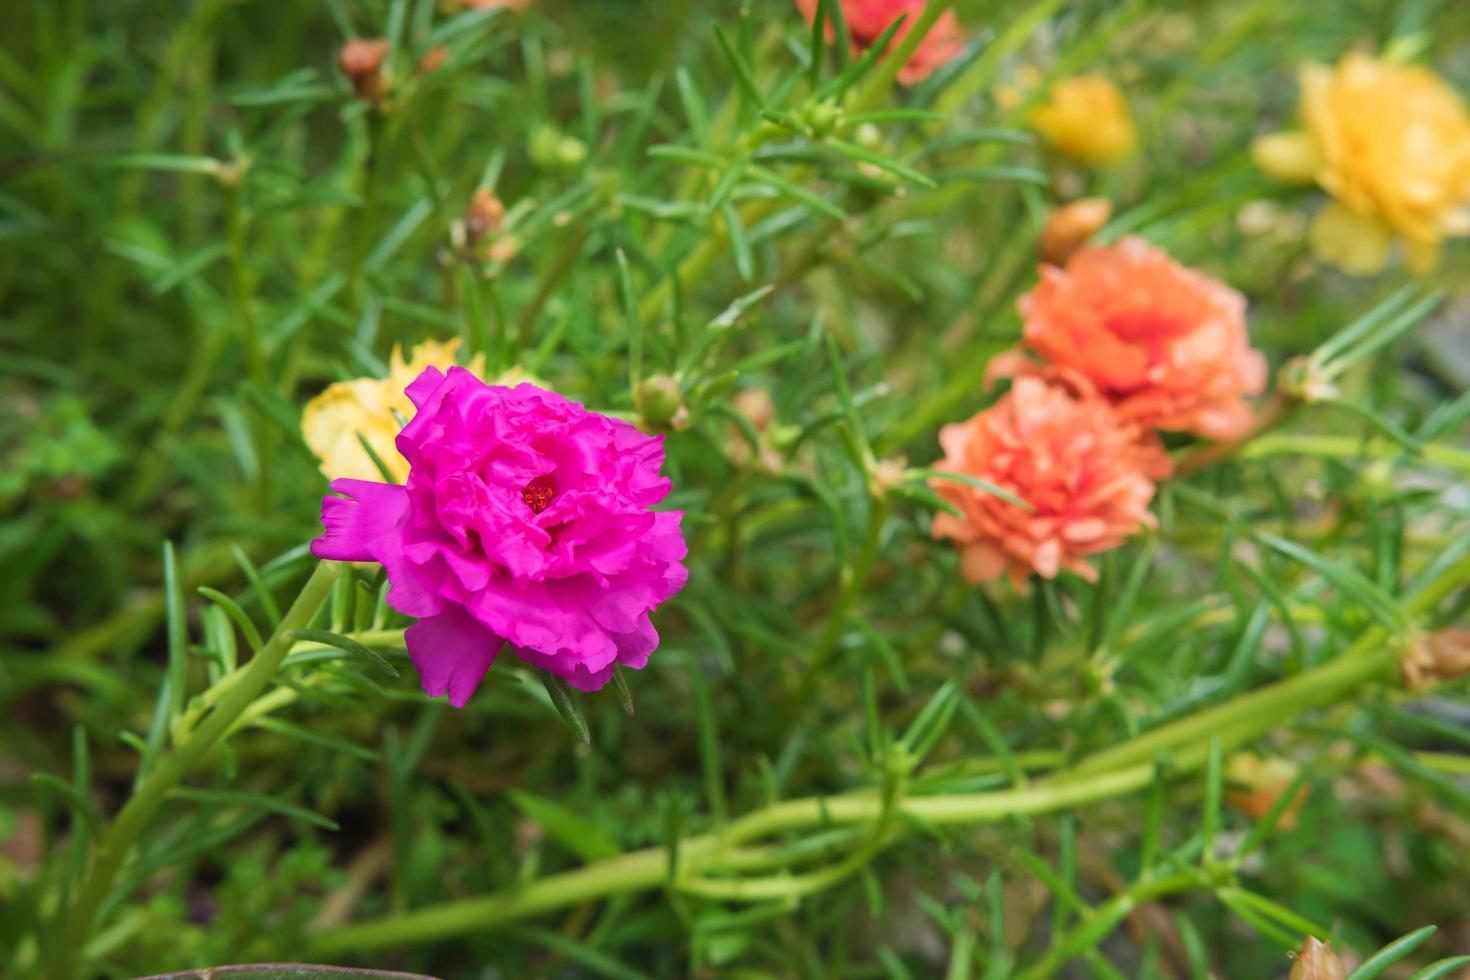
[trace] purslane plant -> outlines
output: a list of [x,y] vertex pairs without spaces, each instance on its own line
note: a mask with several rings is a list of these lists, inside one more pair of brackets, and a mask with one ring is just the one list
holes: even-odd
[[[127,471],[120,499],[82,503],[175,537],[152,589],[46,655],[6,657],[27,728],[38,704],[76,723],[72,777],[37,776],[46,858],[41,872],[0,875],[10,969],[58,977],[279,957],[412,965],[451,976],[480,960],[527,972],[632,975],[800,968],[814,975],[1051,976],[1075,961],[1098,975],[1184,975],[1227,961],[1282,973],[1310,935],[1365,955],[1432,912],[1371,917],[1351,892],[1403,883],[1428,896],[1466,810],[1464,737],[1442,705],[1461,705],[1470,538],[1454,484],[1470,474],[1463,387],[1405,366],[1440,298],[1428,285],[1372,298],[1295,269],[1302,245],[1273,226],[1270,245],[1233,239],[1240,204],[1271,192],[1242,159],[1255,121],[1228,131],[1238,161],[1175,167],[1162,151],[1178,107],[1166,76],[1129,81],[1142,151],[1094,175],[1032,148],[1033,108],[1128,37],[1165,46],[1178,27],[1156,4],[1034,5],[987,26],[963,3],[780,2],[780,17],[691,14],[701,47],[676,52],[665,87],[574,53],[608,29],[423,3],[281,15],[281,50],[334,30],[347,45],[337,75],[242,62],[251,84],[216,95],[236,114],[216,158],[167,152],[203,139],[214,90],[188,85],[198,37],[233,44],[207,3],[179,28],[138,111],[135,151],[106,158],[122,179],[104,265],[85,301],[120,311],[116,334],[87,317],[78,378],[132,370],[158,353],[127,338],[174,317],[199,332],[178,388],[136,409],[159,426],[156,450]],[[1251,33],[1281,5],[1241,1],[1180,54],[1243,79],[1259,72]],[[1117,199],[1050,268],[1033,275],[1047,211],[1080,190]],[[25,188],[63,215],[94,183],[65,169]],[[1230,802],[1243,748],[1273,757],[1252,812]],[[322,465],[339,477],[315,571],[304,570]],[[1456,952],[1421,929],[1371,959],[1368,967]],[[295,421],[308,398],[357,391],[346,416]],[[463,712],[443,711],[396,674],[407,662]],[[1047,65],[1011,102],[997,90],[1021,59]],[[133,650],[161,622],[161,687]],[[58,121],[76,109],[48,86],[20,86]],[[427,372],[409,371],[393,344],[429,340]],[[1283,361],[1270,400],[1258,346]],[[1393,839],[1394,861],[1363,856],[1364,839]],[[168,172],[156,201],[130,176]],[[36,511],[65,521],[60,483]],[[335,872],[298,888],[320,851]],[[908,19],[874,26],[856,15],[893,8]],[[147,294],[151,320],[125,312]]]

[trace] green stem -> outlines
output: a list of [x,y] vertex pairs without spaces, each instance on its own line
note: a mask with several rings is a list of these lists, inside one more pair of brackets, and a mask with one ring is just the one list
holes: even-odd
[[[247,234],[247,219],[242,200],[242,190],[238,182],[245,178],[241,171],[236,178],[237,182],[226,188],[226,219],[233,300],[239,322],[241,344],[245,352],[249,376],[263,391],[267,389],[266,364],[264,350],[253,306],[254,283],[248,261]],[[242,172],[245,165],[236,160],[235,164]]]
[[808,660],[799,689],[797,704],[808,703],[841,637],[848,618],[871,574],[881,551],[882,530],[889,512],[889,504],[886,497],[876,496],[872,503],[865,537],[858,558],[852,566],[845,568],[841,590],[832,608],[823,632],[818,639]]
[[[1330,458],[1360,459],[1366,457],[1393,459],[1405,454],[1402,448],[1385,440],[1365,441],[1357,437],[1343,436],[1280,433],[1261,436],[1237,451],[1240,458],[1257,458],[1275,455],[1303,455]],[[1470,450],[1439,444],[1424,444],[1421,448],[1421,455],[1427,462],[1470,474]]]
[[[196,723],[220,702],[248,675],[255,661],[248,663],[221,677],[211,686],[191,701],[190,706],[175,721],[172,729],[175,740],[186,738]],[[398,649],[404,648],[404,629],[380,629],[344,633],[347,637],[370,647],[390,647]],[[313,650],[333,649],[330,645],[308,641],[300,641],[292,644],[287,652],[295,653]]]
[[126,857],[166,797],[227,732],[235,721],[266,688],[292,645],[294,631],[306,627],[329,594],[342,567],[334,562],[321,562],[314,571],[273,636],[255,656],[215,710],[185,740],[161,757],[115,818],[92,857],[90,869],[74,901],[59,914],[53,936],[57,941],[50,951],[51,962],[45,976],[60,978],[74,975],[76,956],[88,937],[96,911],[112,887]]
[[1108,934],[1138,906],[1174,894],[1197,890],[1206,886],[1198,874],[1181,873],[1162,878],[1141,881],[1131,888],[1093,909],[1073,928],[1056,939],[1041,960],[1017,976],[1017,980],[1041,980],[1052,975],[1065,963],[1094,945]]
[[[1401,651],[1383,628],[1374,626],[1333,663],[1242,696],[1222,706],[1160,728],[1088,758],[1072,770],[1025,787],[1002,791],[907,798],[898,807],[901,813],[930,825],[988,823],[1014,816],[1054,812],[1137,791],[1155,780],[1154,758],[1171,750],[1176,771],[1202,768],[1210,736],[1219,736],[1225,749],[1270,731],[1301,709],[1345,698],[1369,682],[1393,678]],[[324,931],[311,944],[312,953],[323,957],[443,939],[513,923],[561,907],[670,884],[667,848],[656,846],[541,880],[519,890],[449,903]],[[872,822],[882,819],[885,801],[871,789],[828,798],[810,798],[776,803],[730,824],[723,832],[684,839],[678,846],[680,876],[729,860],[741,844],[786,831]],[[1465,584],[1470,568],[1468,555],[1407,599],[1404,612],[1411,617],[1421,616]],[[1148,895],[1163,884],[1150,884]]]
[[[581,869],[548,877],[515,892],[499,893],[339,927],[320,934],[309,945],[313,956],[328,958],[372,949],[427,942],[506,925],[550,910],[615,895],[646,890],[669,882],[668,849],[658,846],[612,858]],[[1142,789],[1153,779],[1152,767],[1144,766],[1123,772],[1111,772],[1065,784],[1033,786],[1016,790],[903,800],[900,812],[930,824],[963,824],[998,821],[1011,816],[1052,812]],[[813,798],[777,803],[731,824],[724,833],[689,838],[680,843],[678,874],[686,874],[717,859],[737,844],[788,830],[876,821],[882,816],[883,800],[874,792],[857,792],[829,798]]]
[[522,310],[517,320],[514,335],[517,346],[515,355],[518,359],[530,345],[537,317],[545,303],[568,272],[575,266],[587,237],[587,233],[584,228],[579,227],[568,234],[559,252],[543,272],[532,298]]

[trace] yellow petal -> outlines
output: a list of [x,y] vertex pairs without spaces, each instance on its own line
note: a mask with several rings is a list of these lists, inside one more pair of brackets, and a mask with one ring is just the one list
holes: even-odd
[[1317,214],[1309,230],[1309,242],[1313,252],[1322,261],[1339,266],[1343,270],[1356,275],[1372,275],[1383,268],[1392,239],[1392,230],[1381,221],[1360,215],[1349,208],[1337,202],[1330,202]]
[[309,401],[303,409],[301,424],[304,442],[320,462],[322,471],[329,479],[345,478],[381,481],[384,477],[357,439],[359,433],[373,448],[398,483],[407,479],[407,465],[394,446],[397,426],[386,406],[383,382],[371,378],[333,384]]
[[1257,167],[1269,176],[1277,180],[1294,183],[1311,183],[1321,168],[1321,161],[1313,141],[1307,133],[1300,131],[1286,131],[1262,137],[1253,142],[1250,154]]

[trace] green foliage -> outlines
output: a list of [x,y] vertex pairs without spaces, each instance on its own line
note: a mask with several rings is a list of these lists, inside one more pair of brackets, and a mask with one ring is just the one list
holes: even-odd
[[[424,0],[19,2],[0,6],[0,700],[12,715],[0,742],[0,974],[126,976],[253,960],[329,960],[455,976],[492,962],[506,976],[968,977],[1282,975],[1308,932],[1363,962],[1354,976],[1451,975],[1470,902],[1466,682],[1404,690],[1398,662],[1420,634],[1464,622],[1470,603],[1470,398],[1462,337],[1470,254],[1452,245],[1434,277],[1351,280],[1310,260],[1301,225],[1321,194],[1275,186],[1248,164],[1250,140],[1294,118],[1294,66],[1362,46],[1424,61],[1470,92],[1470,7],[1450,0],[954,3],[973,39],[953,64],[904,89],[884,45],[853,55],[839,3],[823,2],[833,41],[782,1],[536,0],[525,15]],[[300,433],[300,407],[332,381],[384,374],[393,345],[456,338],[494,374],[519,366],[575,400],[662,431],[691,553],[689,586],[657,615],[662,644],[646,668],[585,696],[502,657],[462,712],[421,694],[379,569],[325,564],[307,578],[324,480]],[[1033,285],[1040,227],[1051,204],[1088,194],[1115,202],[1103,239],[1138,233],[1241,290],[1291,408],[1275,429],[1160,488],[1157,529],[1098,559],[1099,577],[971,588],[930,528],[939,477],[1006,499],[1004,487],[935,471],[937,428],[989,404],[985,367],[1020,335],[1015,300]],[[1119,79],[1137,116],[1143,150],[1113,170],[1082,172],[1050,156],[1028,131],[1018,69],[1034,65],[1048,78],[1095,70]],[[348,37],[389,39],[384,98],[358,99],[336,60]],[[1289,765],[1263,796],[1241,773],[1246,751]],[[497,227],[471,233],[466,212],[481,187],[505,204]]]

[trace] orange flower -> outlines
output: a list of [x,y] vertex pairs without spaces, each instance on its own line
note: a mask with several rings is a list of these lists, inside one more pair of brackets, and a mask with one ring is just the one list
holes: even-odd
[[1007,574],[1018,587],[1032,571],[1050,579],[1064,568],[1092,581],[1097,574],[1084,557],[1116,547],[1141,527],[1153,527],[1156,521],[1148,509],[1155,485],[1144,473],[1144,459],[1137,432],[1123,423],[1106,403],[1032,376],[1022,376],[996,404],[962,423],[945,426],[939,436],[946,457],[935,468],[988,481],[1028,503],[1029,510],[968,484],[937,478],[934,489],[963,513],[962,517],[940,512],[933,521],[934,537],[953,539],[962,551],[961,571],[973,585]]
[[[904,25],[894,36],[891,43],[896,44],[916,22],[927,6],[928,0],[840,0],[843,17],[855,54],[867,50],[901,15],[907,15]],[[965,36],[953,12],[947,11],[939,17],[897,77],[902,84],[909,85],[919,82],[960,53],[965,43]],[[797,7],[809,23],[814,21],[820,0],[796,0]],[[829,25],[827,38],[833,36]]]
[[[1053,372],[1081,390],[1093,390],[1112,403],[1122,420],[1140,428],[1183,431],[1222,441],[1241,436],[1253,422],[1252,412],[1245,398],[1262,392],[1267,375],[1263,355],[1249,347],[1243,297],[1221,283],[1173,261],[1167,254],[1131,236],[1112,246],[1090,247],[1075,254],[1064,268],[1043,265],[1038,288],[1020,300],[1024,344],[1046,361]],[[1010,357],[998,365],[1006,373],[1037,373]]]

